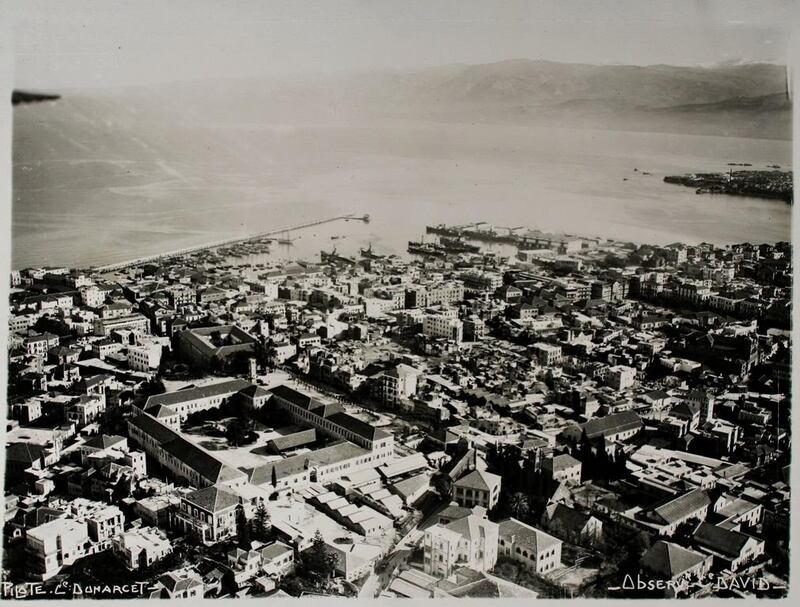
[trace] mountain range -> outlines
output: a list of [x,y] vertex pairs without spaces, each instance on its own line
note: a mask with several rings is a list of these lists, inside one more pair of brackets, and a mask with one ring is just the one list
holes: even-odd
[[471,65],[456,64],[413,71],[383,70],[341,76],[301,77],[277,79],[195,81],[116,89],[58,91],[68,97],[123,97],[129,106],[145,112],[172,109],[185,121],[192,115],[204,123],[243,124],[413,120],[476,123],[511,123],[622,130],[670,132],[779,139],[791,138],[791,105],[785,66],[759,63],[710,67],[592,65],[516,59],[487,64]]

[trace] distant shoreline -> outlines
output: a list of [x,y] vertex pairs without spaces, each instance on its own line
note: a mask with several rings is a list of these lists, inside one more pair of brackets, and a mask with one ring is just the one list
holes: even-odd
[[665,176],[663,182],[678,185],[696,188],[696,194],[722,194],[757,198],[782,200],[788,204],[793,205],[793,181],[791,172],[775,170],[768,171],[756,170],[732,170],[727,173],[692,173],[684,175]]

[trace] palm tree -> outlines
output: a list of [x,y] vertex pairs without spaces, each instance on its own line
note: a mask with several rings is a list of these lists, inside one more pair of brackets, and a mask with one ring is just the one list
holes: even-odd
[[509,501],[509,508],[514,517],[519,519],[524,516],[529,512],[530,506],[528,498],[523,492],[516,492],[511,497]]

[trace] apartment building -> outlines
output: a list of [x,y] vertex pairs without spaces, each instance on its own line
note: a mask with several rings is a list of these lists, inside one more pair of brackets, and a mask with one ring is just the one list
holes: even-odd
[[87,554],[91,545],[88,529],[86,522],[68,518],[58,518],[28,530],[26,536],[26,552],[28,559],[28,566],[33,574],[45,581],[58,573],[62,567],[70,565]]
[[606,383],[612,388],[618,391],[625,390],[633,385],[636,375],[636,369],[622,365],[617,365],[608,369],[608,371],[605,377]]
[[149,567],[172,552],[172,546],[164,531],[154,527],[138,527],[118,535],[112,539],[112,550],[122,561],[128,570],[135,570]]
[[503,279],[501,274],[494,272],[488,272],[473,269],[461,273],[457,276],[464,284],[464,289],[475,291],[494,291],[503,285]]
[[84,287],[79,290],[82,304],[87,307],[92,308],[99,308],[105,301],[105,293],[96,286],[92,285]]
[[463,322],[452,315],[440,312],[431,312],[424,315],[423,320],[423,324],[422,331],[424,335],[452,340],[459,343],[463,341]]
[[382,373],[378,381],[378,395],[381,401],[386,405],[395,406],[401,401],[407,400],[416,394],[419,379],[421,372],[413,367],[401,363],[396,366]]
[[162,350],[161,344],[157,343],[147,343],[130,347],[128,349],[128,364],[131,369],[137,371],[149,372],[158,369],[161,360]]
[[257,549],[261,558],[261,566],[266,575],[274,579],[280,579],[291,573],[294,567],[294,550],[284,542],[276,541]]
[[45,356],[50,349],[59,346],[59,340],[58,336],[48,333],[44,333],[26,338],[24,342],[26,353],[31,356]]
[[91,507],[90,511],[85,513],[83,517],[86,523],[90,540],[96,544],[100,549],[106,549],[110,547],[112,538],[123,531],[125,519],[123,513],[117,506],[109,505],[103,505],[100,507]]
[[459,281],[451,281],[449,282],[441,282],[422,285],[413,285],[406,290],[406,308],[423,308],[435,305],[451,305],[459,302],[464,299],[464,284]]

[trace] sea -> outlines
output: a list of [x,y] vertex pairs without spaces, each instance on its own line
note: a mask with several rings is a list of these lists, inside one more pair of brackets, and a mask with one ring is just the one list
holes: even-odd
[[[768,242],[790,240],[791,206],[781,201],[722,195],[697,195],[693,189],[662,182],[665,175],[733,169],[727,163],[750,163],[753,169],[766,169],[768,165],[791,166],[791,142],[778,140],[507,125],[408,122],[387,124],[208,124],[195,131],[199,141],[235,145],[240,162],[185,159],[179,153],[165,154],[141,135],[136,141],[145,152],[152,148],[152,158],[93,158],[89,151],[70,157],[25,158],[16,162],[12,235],[12,265],[16,269],[38,266],[85,267],[115,263],[201,244],[279,229],[292,244],[274,245],[270,258],[318,260],[321,249],[351,256],[369,245],[379,254],[404,254],[408,241],[423,239],[426,225],[483,223],[501,230],[521,227],[650,244]],[[291,229],[296,225],[349,214],[369,215],[370,222],[339,220],[303,229]]]

